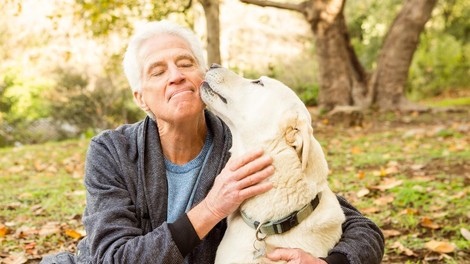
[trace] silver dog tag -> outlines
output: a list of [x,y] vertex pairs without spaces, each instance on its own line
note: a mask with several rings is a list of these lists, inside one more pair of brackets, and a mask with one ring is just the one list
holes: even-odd
[[[255,260],[266,255],[266,242],[263,240],[255,240],[253,245],[254,249],[255,249],[253,253],[254,255],[253,260]],[[255,245],[258,244],[258,246]]]

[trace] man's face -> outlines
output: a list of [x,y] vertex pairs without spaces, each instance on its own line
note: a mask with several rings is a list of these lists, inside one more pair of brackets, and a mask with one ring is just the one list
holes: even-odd
[[187,42],[178,36],[165,34],[146,40],[142,45],[139,51],[138,57],[142,68],[142,88],[141,93],[134,92],[134,97],[141,108],[145,110],[150,110],[155,116],[157,120],[161,120],[168,123],[173,123],[187,120],[193,118],[200,113],[205,108],[199,94],[199,86],[203,80],[204,74],[201,70]]

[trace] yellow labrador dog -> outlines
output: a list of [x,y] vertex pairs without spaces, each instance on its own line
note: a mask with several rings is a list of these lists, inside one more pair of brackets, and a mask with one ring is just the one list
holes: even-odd
[[246,79],[225,68],[215,65],[207,73],[201,88],[201,97],[209,109],[223,120],[230,129],[233,137],[232,156],[238,156],[255,147],[262,147],[266,153],[272,157],[275,173],[268,180],[273,182],[274,189],[245,201],[236,212],[229,216],[227,220],[228,227],[217,252],[216,263],[270,263],[264,254],[277,247],[300,248],[316,257],[325,257],[328,251],[339,241],[342,232],[341,225],[345,218],[344,214],[335,195],[330,189],[327,182],[328,167],[321,146],[313,136],[310,114],[302,102],[292,90],[277,80],[265,77],[255,80]]

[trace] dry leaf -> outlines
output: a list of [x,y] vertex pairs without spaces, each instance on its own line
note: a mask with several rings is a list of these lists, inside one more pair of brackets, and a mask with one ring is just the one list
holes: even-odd
[[394,167],[389,167],[384,170],[385,175],[389,175],[398,173],[399,171],[398,167],[392,166]]
[[455,249],[455,247],[451,244],[448,242],[443,241],[439,241],[431,240],[425,244],[426,248],[427,248],[432,251],[440,253],[450,253],[454,251]]
[[440,227],[440,226],[434,223],[431,219],[427,217],[423,217],[420,222],[421,226],[426,227],[424,228],[435,229],[439,229]]
[[398,213],[398,215],[416,215],[418,212],[418,210],[411,208],[407,208]]
[[394,178],[388,178],[390,179],[386,179],[379,184],[381,185],[376,186],[372,186],[371,189],[376,189],[382,191],[388,190],[401,185],[403,182],[402,180],[398,180]]
[[411,164],[411,169],[415,171],[417,171],[422,169],[426,166],[423,164],[413,164],[412,166]]
[[369,189],[365,188],[362,189],[357,192],[357,196],[359,197],[363,197],[370,193]]
[[65,232],[66,235],[75,239],[78,239],[82,237],[82,234],[77,231],[70,229],[66,229]]
[[465,228],[461,228],[460,231],[463,237],[468,241],[470,241],[470,231],[469,231]]
[[382,196],[374,200],[374,204],[379,205],[377,206],[382,206],[390,203],[394,201],[395,197],[392,195],[388,195],[386,196]]
[[6,237],[5,236],[7,232],[7,229],[5,225],[1,224],[0,225],[0,238],[2,237]]
[[44,225],[44,227],[43,225],[39,231],[39,235],[42,236],[46,236],[59,233],[60,231],[60,227],[58,222],[49,222]]
[[13,173],[17,173],[21,172],[25,170],[25,167],[22,165],[19,165],[11,167],[8,169],[8,172]]
[[21,239],[27,238],[27,237],[38,234],[38,230],[37,229],[33,227],[21,226],[20,228],[16,229],[15,233],[15,237]]
[[383,235],[384,233],[385,238],[387,238],[401,235],[401,232],[399,230],[395,230],[392,229],[388,230],[382,230]]
[[352,147],[351,150],[352,155],[353,154],[357,154],[361,153],[361,149],[360,149],[357,147]]
[[22,264],[27,262],[28,261],[26,257],[24,252],[19,252],[21,253],[14,253],[10,255],[3,259],[2,258],[2,263],[9,264]]
[[415,253],[411,250],[402,245],[399,241],[397,241],[390,247],[398,249],[399,253],[404,254],[407,256],[416,256],[416,253]]
[[361,209],[361,212],[365,214],[371,214],[376,213],[380,211],[380,208],[376,207],[371,207],[367,208]]
[[363,179],[365,178],[365,172],[363,171],[359,171],[357,175],[358,179],[362,180]]
[[47,168],[47,164],[43,163],[38,160],[35,160],[33,164],[36,171],[39,172],[43,171]]

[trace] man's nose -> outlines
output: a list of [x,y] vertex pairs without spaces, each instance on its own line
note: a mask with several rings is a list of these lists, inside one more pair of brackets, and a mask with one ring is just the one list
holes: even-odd
[[169,71],[170,73],[169,82],[172,83],[178,83],[183,80],[185,79],[185,77],[184,75],[176,65],[172,66],[174,67],[170,67]]

